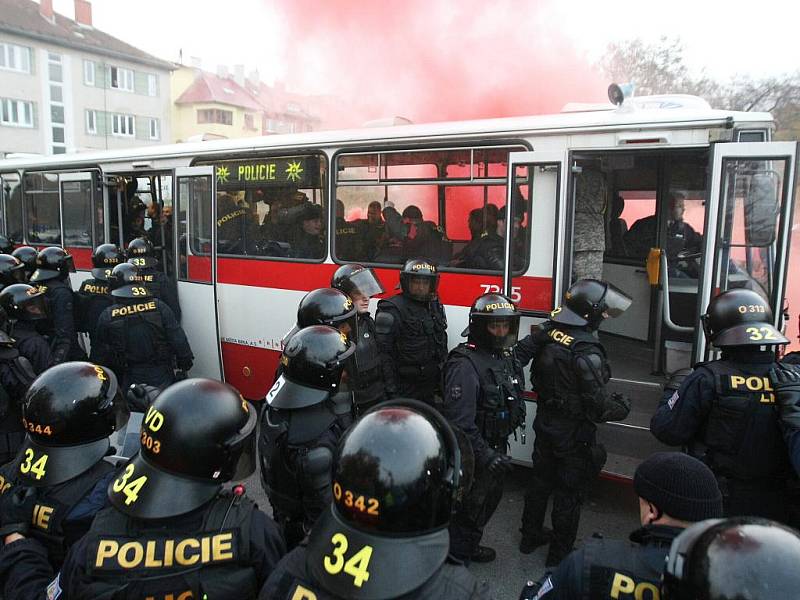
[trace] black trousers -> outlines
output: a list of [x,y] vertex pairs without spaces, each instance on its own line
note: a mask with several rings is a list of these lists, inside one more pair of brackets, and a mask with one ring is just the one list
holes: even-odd
[[452,555],[461,560],[468,561],[477,550],[483,534],[484,528],[496,510],[503,495],[504,479],[504,474],[493,474],[483,467],[476,465],[475,477],[471,489],[464,499],[461,505],[451,519],[449,530],[450,534],[450,551]]
[[605,462],[605,452],[602,446],[594,443],[553,438],[549,434],[537,431],[534,447],[531,477],[526,493],[522,519],[522,535],[535,536],[542,531],[547,506],[551,495],[553,500],[551,519],[553,532],[548,558],[558,562],[571,552],[577,535],[581,507],[586,489],[596,478]]

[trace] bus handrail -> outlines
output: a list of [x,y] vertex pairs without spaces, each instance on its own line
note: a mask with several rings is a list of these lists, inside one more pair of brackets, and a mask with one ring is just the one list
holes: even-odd
[[669,281],[667,266],[667,261],[666,252],[660,251],[660,276],[663,299],[662,305],[663,323],[672,331],[683,333],[690,333],[694,331],[693,327],[677,325],[672,321],[671,316],[669,296]]

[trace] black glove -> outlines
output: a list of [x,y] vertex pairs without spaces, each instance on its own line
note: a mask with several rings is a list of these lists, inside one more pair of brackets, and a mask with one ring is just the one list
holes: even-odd
[[513,467],[510,456],[491,450],[486,464],[486,468],[492,475],[500,475],[511,471]]
[[604,403],[603,407],[603,411],[599,418],[596,422],[620,421],[626,419],[631,409],[631,400],[619,393],[612,393]]
[[129,410],[136,412],[147,412],[151,404],[159,394],[161,389],[157,387],[144,384],[132,384],[126,392],[126,398]]
[[35,505],[38,498],[38,488],[30,487],[13,487],[0,497],[0,539],[17,532],[22,535],[27,535],[32,518]]
[[781,421],[786,426],[800,430],[800,374],[797,370],[786,365],[779,365],[779,367],[771,370],[769,376],[773,384],[777,399],[777,403],[780,408]]
[[192,369],[193,363],[193,359],[177,359],[177,365],[178,369],[182,371],[187,372]]

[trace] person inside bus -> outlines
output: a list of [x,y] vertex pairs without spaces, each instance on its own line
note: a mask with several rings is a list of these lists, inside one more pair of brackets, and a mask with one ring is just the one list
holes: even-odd
[[345,206],[343,201],[336,199],[336,223],[335,235],[336,255],[338,259],[346,261],[358,260],[362,255],[361,244],[363,238],[362,232],[364,221],[354,221],[348,222],[345,218]]
[[621,216],[625,207],[625,200],[619,195],[615,195],[610,207],[610,217],[608,227],[608,240],[607,249],[608,253],[614,256],[623,257],[628,255],[625,243],[625,237],[628,231],[627,223]]
[[[511,230],[512,234],[512,250],[513,254],[512,267],[514,271],[519,271],[523,269],[526,261],[526,254],[525,249],[527,237],[527,229],[521,225],[525,217],[525,207],[521,204],[515,202],[514,211],[514,219]],[[507,211],[505,206],[499,209],[496,230],[499,237],[505,238],[506,226],[506,217]]]
[[412,204],[406,207],[401,216],[393,206],[387,205],[383,211],[387,229],[390,238],[376,260],[380,262],[390,262],[397,263],[418,256],[424,256],[438,265],[449,263],[451,249],[434,222],[424,220],[422,212],[418,206]]
[[306,200],[302,206],[302,210],[298,216],[290,237],[291,253],[292,258],[313,259],[319,259],[325,256],[324,238],[322,231],[322,207]]
[[470,211],[468,219],[468,226],[471,236],[471,241],[450,261],[450,266],[468,269],[503,270],[504,256],[503,238],[496,234],[496,221],[493,229],[488,229],[489,221],[486,217],[487,213],[486,209],[477,208]]

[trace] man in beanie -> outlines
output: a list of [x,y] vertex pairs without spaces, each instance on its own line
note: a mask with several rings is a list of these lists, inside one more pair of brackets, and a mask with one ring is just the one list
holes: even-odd
[[545,598],[549,600],[576,598],[585,598],[595,600],[621,597],[657,597],[665,560],[673,539],[694,522],[722,517],[722,496],[713,473],[704,463],[688,455],[676,452],[661,452],[652,455],[639,465],[634,475],[634,488],[638,496],[641,526],[629,536],[630,541],[591,538],[585,546],[572,552],[553,573],[548,573],[537,583],[529,582],[522,591],[521,600]]

